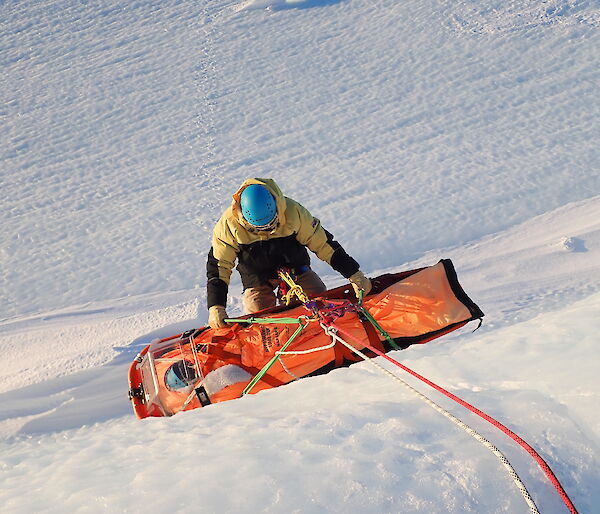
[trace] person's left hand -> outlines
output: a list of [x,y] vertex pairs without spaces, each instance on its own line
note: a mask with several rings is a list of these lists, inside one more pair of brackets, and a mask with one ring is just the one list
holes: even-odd
[[354,289],[355,293],[358,299],[361,289],[363,292],[364,297],[372,290],[372,285],[370,279],[365,276],[363,272],[359,270],[351,276],[348,279]]

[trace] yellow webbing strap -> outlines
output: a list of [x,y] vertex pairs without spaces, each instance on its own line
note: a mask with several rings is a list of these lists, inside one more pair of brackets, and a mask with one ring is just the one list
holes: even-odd
[[289,287],[289,289],[283,297],[285,305],[289,305],[295,295],[303,304],[304,304],[310,301],[309,297],[305,293],[300,285],[296,283],[292,277],[289,272],[280,270],[278,273],[280,277]]

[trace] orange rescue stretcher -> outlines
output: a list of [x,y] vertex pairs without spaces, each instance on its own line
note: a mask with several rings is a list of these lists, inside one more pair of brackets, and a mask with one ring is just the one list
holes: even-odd
[[[384,352],[424,343],[457,329],[474,320],[481,320],[484,314],[461,288],[452,261],[445,259],[433,266],[398,273],[382,275],[372,279],[373,290],[359,303],[349,285],[330,290],[304,304],[297,302],[287,306],[279,306],[240,318],[223,329],[199,328],[152,342],[139,353],[129,368],[129,394],[135,415],[139,418],[167,416],[280,386],[304,377],[319,375],[339,367],[347,366],[362,359],[346,347],[338,343],[323,330],[322,321],[329,323],[333,320],[340,330]],[[369,356],[375,355],[365,347],[356,348]]]

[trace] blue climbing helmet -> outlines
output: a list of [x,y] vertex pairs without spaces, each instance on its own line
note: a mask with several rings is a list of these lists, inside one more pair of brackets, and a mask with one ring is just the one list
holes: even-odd
[[242,191],[240,202],[242,213],[245,220],[256,228],[270,228],[270,225],[275,221],[277,213],[276,201],[273,195],[265,186],[258,184],[251,184]]
[[168,368],[164,376],[165,384],[170,391],[178,391],[193,385],[197,378],[195,369],[192,363],[186,360],[179,360]]

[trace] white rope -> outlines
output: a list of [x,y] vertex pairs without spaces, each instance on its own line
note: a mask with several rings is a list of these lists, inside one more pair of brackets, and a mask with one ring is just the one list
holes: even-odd
[[520,491],[529,507],[531,514],[539,514],[539,511],[526,487],[504,454],[493,444],[461,420],[417,390],[393,373],[377,363],[372,359],[339,337],[335,328],[320,324],[326,333],[330,335],[333,339],[338,341],[369,363],[393,379],[401,384],[438,412],[442,414],[469,434],[481,443],[493,453],[501,462],[506,469]]
[[334,339],[329,345],[318,347],[313,348],[305,350],[291,351],[277,351],[275,355],[301,355],[308,354],[324,350],[329,349],[335,346],[336,342]]
[[277,351],[276,353],[279,357],[279,361],[285,372],[286,372],[296,380],[301,379],[288,369],[281,357],[283,355],[302,355],[333,348],[336,344],[336,340],[332,337],[332,341],[330,344],[323,346],[300,351]]
[[285,372],[286,372],[295,380],[299,380],[301,377],[296,376],[294,373],[289,370],[283,361],[283,359],[279,358],[279,361],[281,365]]

